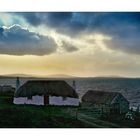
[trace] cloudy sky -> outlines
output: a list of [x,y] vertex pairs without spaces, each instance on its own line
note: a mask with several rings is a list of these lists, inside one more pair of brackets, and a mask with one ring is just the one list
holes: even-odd
[[25,74],[42,75],[64,74],[78,76],[117,76],[136,77],[140,77],[140,13],[129,12],[121,12],[117,13],[107,12],[100,12],[96,13],[94,12],[86,13],[78,12],[68,13],[63,12],[43,13],[45,12],[37,13],[23,13],[2,13],[1,11],[0,16],[0,75],[5,74],[21,73]]

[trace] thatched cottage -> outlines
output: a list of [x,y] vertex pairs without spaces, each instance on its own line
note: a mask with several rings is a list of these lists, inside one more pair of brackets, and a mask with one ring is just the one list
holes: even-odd
[[35,80],[31,81],[27,81],[26,83],[19,87],[15,93],[14,101],[14,104],[25,104],[42,105],[63,105],[78,106],[79,104],[79,100],[78,95],[74,89],[68,84],[64,81],[56,80]]
[[82,98],[82,105],[88,107],[88,108],[92,107],[98,109],[103,113],[124,113],[128,112],[129,108],[129,103],[125,97],[120,93],[114,92],[107,92],[101,91],[89,90]]

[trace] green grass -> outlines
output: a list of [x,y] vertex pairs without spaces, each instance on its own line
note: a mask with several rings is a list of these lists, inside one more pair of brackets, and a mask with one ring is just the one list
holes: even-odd
[[[0,99],[0,128],[79,128],[90,127],[89,125],[84,123],[79,120],[76,119],[76,112],[75,114],[76,109],[75,107],[57,106],[44,106],[26,105],[16,105],[12,104],[12,97],[7,97],[1,96]],[[69,113],[71,112],[75,112],[73,114]]]
[[62,128],[73,127],[71,128],[82,127],[87,127],[87,126],[79,121],[74,117],[70,116],[67,112],[68,108],[66,107],[61,108],[59,107],[53,107],[33,106],[28,105],[30,106],[19,105],[21,106],[16,105],[12,105],[8,106],[9,105],[4,105],[0,107],[0,127],[9,128],[14,127],[19,128],[17,127],[24,128],[28,127],[31,128],[58,128],[58,127]]
[[87,110],[80,108],[78,110],[78,116],[77,113],[77,109],[76,107],[60,106],[45,106],[25,105],[14,105],[13,102],[13,97],[11,96],[0,96],[0,128],[97,128],[95,127],[103,128],[124,127],[128,128],[129,127],[140,127],[140,116],[137,117],[135,121],[126,120],[123,118],[125,117],[120,115],[116,117],[116,116],[99,117],[92,109],[92,111],[87,109]]

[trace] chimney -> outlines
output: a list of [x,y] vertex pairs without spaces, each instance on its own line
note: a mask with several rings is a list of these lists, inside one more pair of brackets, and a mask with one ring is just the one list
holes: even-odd
[[74,79],[73,82],[73,88],[76,92],[76,83]]
[[17,77],[16,84],[16,92],[20,86],[20,82],[19,77]]

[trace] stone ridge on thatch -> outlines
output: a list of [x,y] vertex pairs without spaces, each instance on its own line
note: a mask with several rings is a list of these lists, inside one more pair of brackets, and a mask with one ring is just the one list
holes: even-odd
[[98,91],[94,90],[90,90],[86,92],[86,93],[82,98],[82,102],[86,102],[96,104],[110,104],[114,97],[118,95],[121,95],[122,97],[121,93],[113,92]]
[[58,96],[67,97],[78,98],[78,95],[72,87],[64,81],[62,80],[31,80],[33,81],[28,81],[24,84],[16,91],[15,96],[16,97],[25,97],[37,95],[45,95]]

